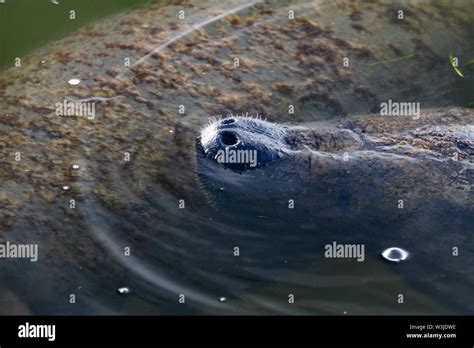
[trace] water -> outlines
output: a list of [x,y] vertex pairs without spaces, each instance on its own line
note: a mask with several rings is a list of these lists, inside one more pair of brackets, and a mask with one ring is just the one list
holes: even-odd
[[117,288],[117,292],[122,295],[128,295],[130,293],[130,289],[126,287],[122,287],[118,289]]
[[[150,0],[104,0],[99,2],[91,0],[80,1],[76,0],[67,0],[54,2],[46,0],[16,0],[5,2],[0,10],[0,48],[2,53],[0,57],[0,67],[13,66],[15,57],[21,57],[32,50],[51,40],[60,38],[91,21],[134,6],[150,2]],[[75,10],[77,15],[73,21],[69,19],[69,10]]]
[[80,83],[80,79],[70,79],[68,82],[68,84],[73,86],[81,84]]
[[[469,284],[473,283],[468,269],[454,272],[445,263],[422,263],[430,258],[413,252],[412,257],[397,265],[381,260],[381,250],[369,241],[381,232],[365,220],[354,226],[347,235],[336,224],[332,230],[323,230],[317,222],[292,221],[290,216],[273,216],[271,206],[260,216],[248,216],[237,210],[233,216],[223,216],[195,176],[194,139],[208,117],[229,112],[264,112],[273,121],[301,122],[343,117],[340,112],[370,112],[369,97],[352,96],[353,110],[324,98],[313,105],[301,97],[295,115],[287,115],[288,105],[295,100],[283,85],[271,91],[278,97],[270,98],[263,87],[286,82],[295,83],[297,96],[320,87],[319,96],[332,89],[330,96],[351,96],[336,66],[340,64],[328,58],[328,67],[310,75],[318,61],[306,62],[310,54],[297,53],[305,59],[297,63],[292,55],[281,50],[276,61],[261,44],[287,14],[285,0],[273,4],[276,14],[255,15],[255,24],[233,29],[220,16],[254,9],[244,1],[220,1],[188,13],[185,24],[175,24],[178,6],[138,16],[144,22],[130,26],[147,32],[132,41],[142,46],[135,49],[109,48],[110,56],[100,56],[105,63],[85,67],[87,62],[97,62],[97,53],[104,51],[100,37],[88,37],[74,47],[87,57],[71,66],[57,63],[47,70],[33,70],[40,81],[27,81],[8,95],[28,95],[33,106],[9,98],[2,111],[22,118],[13,126],[2,117],[2,202],[2,240],[39,244],[40,260],[34,264],[20,260],[0,260],[2,286],[8,289],[11,307],[2,309],[11,315],[24,310],[37,314],[431,314],[462,312],[459,302],[444,297],[443,286],[458,288],[457,297],[466,301],[468,310],[472,310],[471,291],[458,283],[461,276]],[[46,1],[8,1],[8,17],[2,6],[0,13],[2,35],[0,65],[8,66],[16,55],[22,55],[96,18],[146,1],[59,1],[59,6]],[[428,86],[421,98],[427,106],[468,105],[471,94],[466,93],[465,82],[445,73],[451,68],[443,66],[428,74],[421,63],[419,81],[444,81],[434,94]],[[70,100],[97,101],[98,116],[91,124],[82,119],[47,117],[34,104],[51,108],[66,97]],[[345,236],[347,242],[365,241],[368,249],[364,263],[349,259],[325,259],[323,246],[337,236]],[[388,69],[381,64],[366,68],[364,58],[351,63],[360,65],[363,76],[376,76],[373,83],[382,87]],[[248,67],[262,61],[251,73],[234,73],[226,61],[241,53]],[[44,67],[54,60],[59,45],[33,52]],[[123,49],[141,71],[136,75],[123,66]],[[313,15],[314,3],[295,2],[294,9]],[[386,247],[396,245],[411,251],[418,248],[387,236]],[[25,160],[14,165],[6,160],[12,151],[23,151]],[[76,8],[78,16],[74,23],[63,20],[65,9]],[[318,3],[323,14],[334,15],[338,8]],[[63,86],[71,75],[81,80],[77,86]],[[372,62],[391,55],[384,50],[368,60]],[[426,88],[402,85],[399,92]],[[289,39],[282,44],[289,50],[297,44]],[[399,294],[404,293],[407,304],[397,303]],[[103,31],[112,30],[114,24],[104,22]],[[127,35],[117,46],[131,44]],[[333,20],[323,15],[320,23],[329,23]],[[69,302],[70,294],[76,295],[76,305]],[[76,202],[74,210],[68,206],[71,198]],[[187,106],[184,113],[178,112],[181,104]],[[107,72],[112,67],[117,68],[116,75]],[[375,43],[386,39],[375,35]],[[428,233],[421,234],[419,246]],[[301,68],[296,75],[288,73]]]
[[387,260],[391,262],[398,262],[406,260],[409,255],[410,254],[406,251],[402,249],[394,247],[386,249],[382,253],[382,257]]

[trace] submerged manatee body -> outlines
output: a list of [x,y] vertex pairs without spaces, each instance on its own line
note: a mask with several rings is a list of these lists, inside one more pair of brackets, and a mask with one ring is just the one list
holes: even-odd
[[[250,214],[240,222],[238,213],[230,220],[213,214],[206,204],[213,191],[195,186],[194,133],[210,115],[246,112],[268,116],[273,122],[306,122],[374,111],[383,100],[422,102],[422,108],[467,105],[473,101],[461,91],[470,78],[460,79],[452,69],[447,58],[452,51],[463,63],[474,53],[472,38],[472,4],[461,2],[440,1],[427,6],[425,2],[401,2],[395,7],[391,1],[335,1],[331,2],[275,1],[268,3],[227,0],[209,1],[157,2],[88,26],[57,42],[51,43],[22,59],[22,66],[0,72],[0,226],[0,241],[39,244],[39,263],[1,260],[1,280],[36,313],[238,313],[291,312],[298,308],[275,307],[248,297],[244,306],[218,302],[219,296],[241,299],[256,285],[279,283],[269,270],[280,267],[276,257],[296,249],[281,258],[296,259],[305,245],[287,243],[284,231],[270,240]],[[439,311],[437,306],[389,306],[382,295],[380,302],[360,304],[361,297],[328,300],[297,309],[311,313],[340,313],[339,303],[351,303],[364,314],[380,308],[391,313]],[[300,135],[284,146],[275,141],[280,133],[287,137],[289,129],[277,129],[267,142],[284,156],[304,148],[328,171],[336,170],[343,186],[335,193],[342,196],[348,184],[339,162],[321,155],[315,141],[302,141]],[[292,173],[276,170],[271,175],[286,174],[288,194],[294,194],[297,205],[302,186],[311,191],[315,186],[299,184],[316,177],[318,165],[298,156]],[[95,102],[95,118],[56,116],[56,104],[64,101]],[[350,136],[341,146],[355,149],[361,144],[377,146],[348,125],[340,131]],[[115,289],[127,285],[137,294],[117,301]],[[360,182],[379,200],[381,184],[391,189],[389,184]],[[283,178],[275,178],[275,182],[259,188],[269,199]],[[352,286],[365,292],[365,279],[351,281],[333,286]],[[238,243],[246,251],[238,260],[228,252]],[[348,170],[362,170],[356,159],[349,157]],[[401,195],[387,191],[387,208]],[[322,176],[318,187],[323,190],[334,175]],[[177,307],[177,294],[185,293],[187,305]],[[363,199],[353,202],[342,200],[366,212]],[[324,209],[328,222],[341,212]],[[416,193],[401,192],[407,206]],[[268,166],[287,163],[287,157],[278,162],[269,156]],[[454,177],[445,192],[456,192],[452,182],[462,183]],[[390,160],[386,164],[405,169],[407,165]],[[81,305],[68,303],[73,292]],[[182,8],[187,13],[183,21],[176,16]],[[430,179],[447,176],[434,170]],[[328,125],[327,135],[337,130],[335,124]],[[268,243],[281,242],[277,253]],[[400,9],[406,14],[402,22],[396,17]],[[80,79],[79,85],[67,84],[70,79]],[[453,125],[462,126],[463,118],[453,120]],[[320,209],[332,201],[317,201]],[[465,159],[450,164],[455,170]],[[304,130],[293,133],[314,136]],[[396,287],[411,288],[396,281]],[[247,173],[261,173],[259,167]],[[330,141],[323,135],[322,146]],[[128,246],[132,255],[123,255]],[[7,1],[1,11],[9,11]],[[420,134],[419,141],[431,136]],[[187,209],[179,209],[182,200]],[[236,178],[246,179],[246,172]],[[310,258],[316,251],[307,250]],[[317,224],[324,220],[314,216]],[[291,104],[295,114],[288,113]]]

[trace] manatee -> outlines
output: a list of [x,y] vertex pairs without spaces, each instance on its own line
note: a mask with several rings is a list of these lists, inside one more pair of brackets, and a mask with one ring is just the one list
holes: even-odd
[[325,217],[357,215],[390,217],[402,198],[407,209],[415,208],[425,215],[435,211],[445,214],[452,208],[456,216],[472,217],[474,146],[474,115],[471,109],[425,109],[418,119],[367,115],[322,122],[283,125],[271,123],[258,118],[238,117],[229,117],[217,120],[204,128],[196,140],[198,172],[208,190],[214,193],[216,202],[232,210],[234,205],[247,205],[258,214],[271,202],[286,201],[292,197],[302,197],[304,204],[301,208],[308,217],[321,215]]
[[[473,53],[472,5],[467,2],[438,1],[428,6],[425,2],[345,1],[307,3],[303,1],[227,1],[158,1],[90,24],[60,40],[45,45],[21,59],[21,66],[0,71],[0,176],[1,180],[0,241],[38,243],[40,261],[0,260],[2,282],[35,314],[148,313],[259,313],[259,303],[252,303],[248,308],[231,304],[258,284],[277,280],[271,270],[281,271],[279,258],[294,247],[293,263],[299,268],[298,254],[312,257],[317,253],[313,243],[304,244],[305,233],[285,233],[290,219],[237,214],[232,219],[214,210],[212,186],[196,185],[195,135],[209,116],[249,113],[268,117],[269,121],[301,123],[334,119],[345,123],[353,114],[368,115],[377,111],[382,101],[418,102],[427,113],[447,107],[464,107],[472,104],[469,73],[461,80],[448,61],[451,51],[463,64]],[[68,103],[94,103],[95,117],[58,115],[58,106]],[[347,125],[347,134],[354,138],[337,146],[356,149],[358,139],[368,140]],[[132,293],[117,300],[116,289],[127,286]],[[269,241],[261,226],[275,228],[276,235]],[[230,253],[237,243],[245,252],[238,259]],[[463,122],[470,111],[453,108],[465,115],[452,122]],[[337,122],[326,125],[327,134],[334,132]],[[309,146],[310,142],[300,142],[296,136],[294,146]],[[186,305],[178,304],[178,295],[186,295]],[[448,161],[453,168],[467,162],[463,157],[457,164]],[[183,20],[177,16],[181,9],[187,14]],[[77,304],[70,303],[71,293],[77,297]],[[300,185],[288,183],[288,188],[301,189]],[[8,1],[0,9],[8,14]],[[458,192],[448,184],[445,192]],[[432,136],[420,133],[419,141]],[[230,300],[225,304],[218,300],[223,296]],[[311,313],[327,313],[318,307]],[[387,197],[400,196],[390,190]],[[375,310],[368,304],[365,314]],[[445,176],[435,171],[432,178]]]
[[[254,226],[259,223],[257,217],[265,217],[273,221],[269,238],[277,238],[289,233],[301,239],[301,246],[308,242],[316,253],[332,242],[364,244],[366,255],[374,257],[393,245],[406,248],[413,255],[401,272],[407,275],[415,275],[415,282],[441,297],[448,297],[443,286],[463,298],[456,304],[461,311],[473,311],[472,303],[465,303],[465,296],[473,289],[474,240],[471,232],[474,228],[474,112],[470,109],[450,108],[423,110],[419,118],[391,117],[376,115],[353,116],[342,119],[298,124],[274,124],[258,118],[231,117],[215,120],[202,129],[196,141],[196,158],[199,178],[209,195],[209,201],[222,215],[243,225]],[[453,280],[443,279],[438,263]],[[453,248],[462,249],[462,255],[453,255]],[[457,284],[462,279],[464,286]]]

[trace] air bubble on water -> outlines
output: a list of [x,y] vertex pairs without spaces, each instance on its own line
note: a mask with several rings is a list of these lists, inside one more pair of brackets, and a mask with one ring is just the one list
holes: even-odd
[[69,80],[68,83],[70,85],[75,86],[80,84],[81,80],[77,78],[73,78]]
[[72,167],[72,169],[77,170],[81,169],[80,168],[80,165],[78,164],[73,164]]
[[58,5],[59,4],[58,0],[51,0],[51,3]]
[[219,300],[221,302],[225,302],[228,300],[224,297],[220,297]]
[[391,262],[398,262],[406,260],[409,255],[410,254],[406,251],[400,248],[396,247],[392,247],[387,249],[382,252],[382,257],[387,260]]
[[130,289],[126,287],[120,287],[122,288],[118,288],[117,291],[119,294],[124,295],[128,295],[130,293]]

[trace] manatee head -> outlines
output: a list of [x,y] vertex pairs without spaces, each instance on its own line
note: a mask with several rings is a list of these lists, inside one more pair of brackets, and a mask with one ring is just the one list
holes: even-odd
[[214,201],[220,202],[225,201],[226,206],[248,202],[256,203],[267,199],[281,191],[282,184],[289,181],[285,178],[288,174],[286,169],[290,168],[288,161],[293,154],[287,142],[285,127],[255,118],[234,116],[213,121],[202,129],[196,140],[196,157],[198,178],[206,190],[211,194]]
[[297,127],[272,123],[259,119],[244,117],[229,117],[213,121],[202,129],[196,140],[196,161],[198,178],[214,207],[231,212],[240,211],[255,215],[271,215],[276,216],[288,213],[288,205],[290,201],[298,201],[298,212],[306,218],[318,214],[341,215],[339,202],[346,197],[347,186],[353,185],[353,181],[344,182],[340,179],[341,161],[340,156],[322,151],[316,147],[311,125]]

